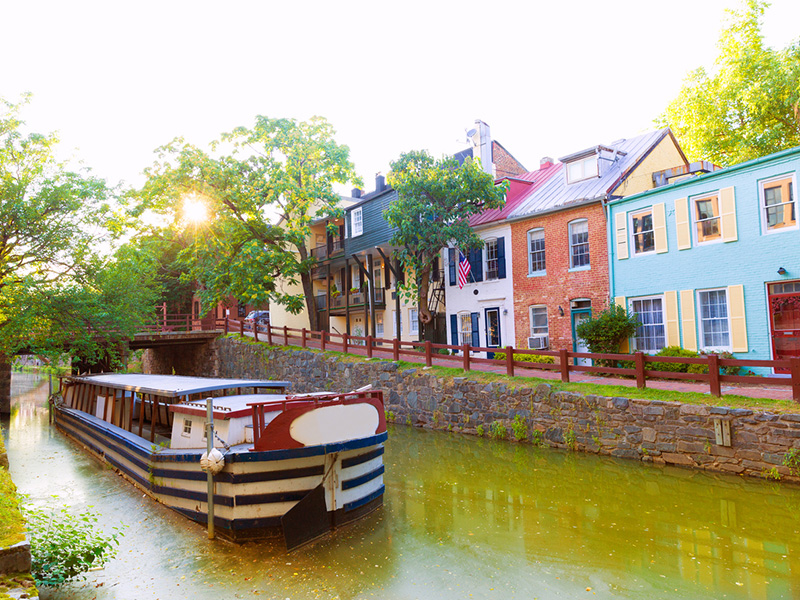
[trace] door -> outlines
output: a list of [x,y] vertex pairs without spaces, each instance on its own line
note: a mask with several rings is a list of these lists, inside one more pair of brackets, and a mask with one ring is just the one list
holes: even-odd
[[[769,302],[772,344],[773,348],[773,355],[775,359],[786,359],[800,356],[800,281],[769,284]],[[788,373],[790,370],[776,368],[775,373]]]
[[[500,312],[500,308],[486,308],[485,313],[486,341],[486,346],[490,348],[499,348],[501,344]],[[494,358],[494,352],[487,352],[487,358],[491,359]]]
[[[577,325],[591,317],[591,309],[582,309],[573,309],[571,312],[572,327],[573,347],[573,352],[589,352],[589,349],[584,340],[578,337],[576,331]],[[585,358],[575,358],[573,363],[577,366],[591,366],[592,362],[591,359]]]

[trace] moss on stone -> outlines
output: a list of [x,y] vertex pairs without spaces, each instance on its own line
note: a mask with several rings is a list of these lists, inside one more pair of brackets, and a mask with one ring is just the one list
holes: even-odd
[[[4,548],[25,540],[25,522],[19,510],[16,488],[6,467],[0,465],[0,547]],[[6,451],[0,434],[0,454],[5,455]]]

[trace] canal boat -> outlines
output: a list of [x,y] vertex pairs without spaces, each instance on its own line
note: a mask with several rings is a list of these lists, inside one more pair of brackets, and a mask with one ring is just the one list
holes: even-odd
[[[294,548],[342,524],[364,516],[383,504],[383,453],[387,435],[382,392],[368,389],[345,393],[287,394],[289,382],[138,374],[101,374],[63,377],[54,404],[55,424],[59,429],[154,498],[199,524],[208,522],[208,488],[206,471],[216,456],[213,499],[214,529],[220,536],[239,542],[283,535],[288,548]],[[205,424],[208,398],[212,399],[215,449],[208,458],[204,454],[207,444]]]

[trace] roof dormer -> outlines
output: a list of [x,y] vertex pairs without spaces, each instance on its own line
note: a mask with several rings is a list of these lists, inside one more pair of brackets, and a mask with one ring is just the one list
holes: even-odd
[[598,165],[598,147],[593,147],[577,153],[561,158],[560,161],[565,164],[565,171],[568,184],[575,183],[600,176]]

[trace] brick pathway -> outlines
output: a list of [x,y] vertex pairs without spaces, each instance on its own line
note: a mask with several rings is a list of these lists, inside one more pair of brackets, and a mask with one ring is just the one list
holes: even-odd
[[[754,398],[782,400],[791,400],[791,386],[732,384],[722,384],[722,394],[734,394]],[[709,394],[709,387],[706,383],[671,380],[659,380],[647,379],[647,388],[685,392]],[[632,379],[609,377],[600,377],[583,373],[570,372],[570,382],[579,382],[630,387],[636,387],[636,381]],[[514,372],[515,376],[532,377],[544,380],[561,380],[561,372],[526,368],[515,366]],[[432,361],[435,366],[462,368],[461,356],[448,359],[440,355],[434,355]],[[482,363],[471,363],[472,370],[477,371],[506,374],[506,366]],[[400,359],[406,362],[425,364],[424,352],[413,353],[401,353]],[[392,360],[392,349],[374,348],[373,357]],[[348,345],[348,354],[366,356],[366,346]],[[283,345],[283,334],[273,333],[272,340],[274,345]],[[307,340],[307,348],[321,349],[319,340]],[[300,347],[300,339],[289,336],[289,346]],[[326,350],[339,350],[342,345],[327,343]],[[266,341],[266,333],[259,333],[259,341]],[[246,336],[253,338],[252,332],[245,332]]]

